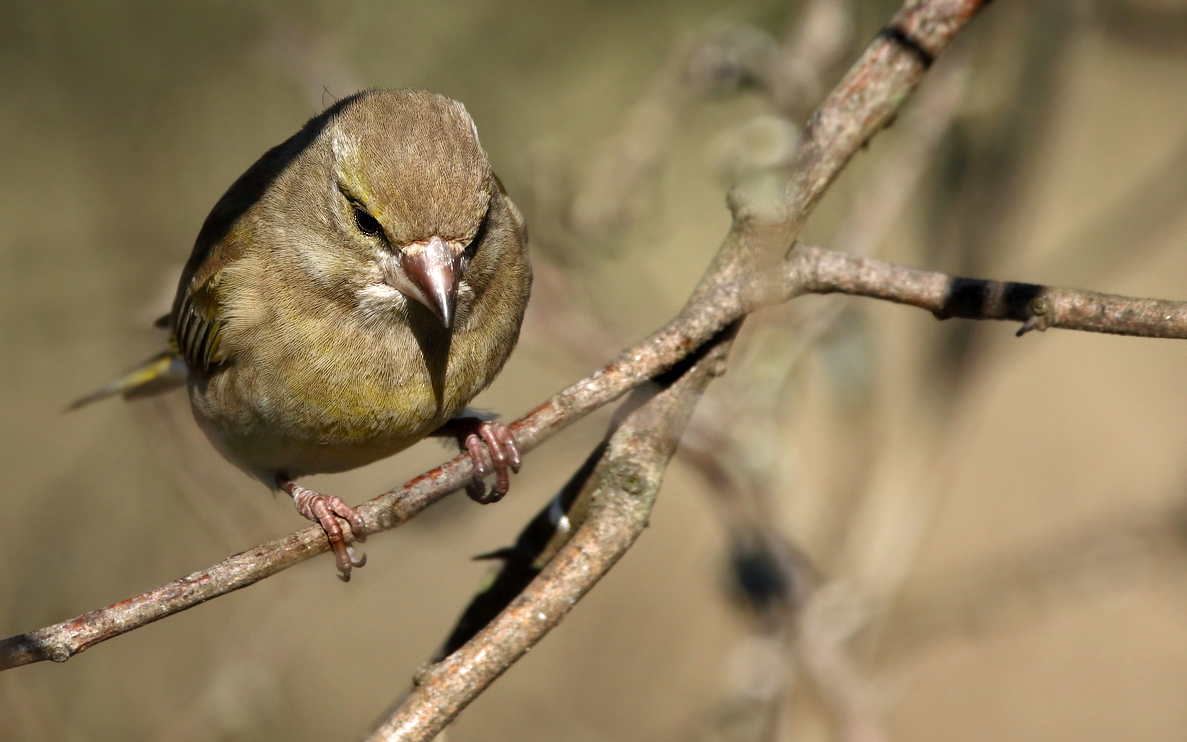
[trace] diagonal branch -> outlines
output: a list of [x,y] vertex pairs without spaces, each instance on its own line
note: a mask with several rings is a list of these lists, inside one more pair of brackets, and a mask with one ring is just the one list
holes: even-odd
[[[1020,283],[960,278],[796,243],[801,227],[845,164],[891,121],[933,61],[986,0],[909,0],[808,122],[795,160],[786,171],[773,171],[735,187],[729,195],[734,221],[718,254],[690,301],[670,323],[615,358],[609,365],[564,390],[511,426],[525,453],[589,413],[634,389],[633,409],[615,429],[591,479],[596,495],[588,518],[532,583],[477,636],[421,675],[419,685],[375,734],[374,739],[430,739],[554,626],[636,541],[647,521],[666,468],[700,394],[723,367],[733,328],[758,307],[810,293],[839,293],[871,297],[926,309],[937,317],[1021,321],[1019,333],[1056,327],[1083,331],[1171,338],[1187,338],[1187,303],[1133,298]],[[61,662],[97,643],[253,583],[328,550],[322,529],[313,526],[257,547],[150,592],[64,622],[0,642],[0,670],[49,659]],[[360,507],[368,534],[395,528],[466,483],[473,474],[469,456],[461,456]],[[672,383],[656,378],[667,371]]]
[[699,396],[713,378],[723,372],[732,334],[726,333],[709,342],[704,353],[668,387],[659,392],[660,384],[640,387],[626,406],[641,405],[628,414],[610,437],[604,454],[590,478],[596,483],[587,519],[530,586],[469,642],[421,675],[416,689],[368,740],[428,740],[442,730],[457,714],[563,619],[570,609],[601,579],[631,546],[646,527],[665,472]]
[[[736,187],[730,196],[735,218],[731,231],[693,298],[673,321],[641,343],[619,355],[608,367],[569,387],[511,426],[523,450],[529,450],[551,435],[673,365],[755,307],[753,261],[767,259],[791,247],[807,214],[853,154],[881,129],[914,88],[933,59],[981,6],[984,0],[933,0],[907,3],[810,120],[789,179],[781,185],[782,197],[764,199],[764,183]],[[60,662],[100,642],[246,586],[328,550],[323,532],[313,526],[233,556],[214,566],[138,596],[55,625],[0,641],[0,670],[49,659]],[[472,464],[462,456],[360,507],[368,533],[394,528],[440,498],[464,485],[472,475]],[[796,294],[792,285],[784,285],[783,299]]]
[[[810,290],[861,293],[859,284],[825,283],[821,273],[808,270],[812,261],[840,254],[802,250],[794,252],[791,267],[760,301],[755,291],[753,260],[779,262],[777,256],[791,245],[808,213],[853,154],[881,129],[905,100],[932,61],[979,8],[982,0],[936,0],[907,3],[810,120],[789,177],[778,185],[779,196],[771,201],[768,180],[737,186],[730,196],[736,220],[718,255],[690,302],[668,325],[620,355],[605,368],[567,388],[512,426],[522,448],[527,451],[582,417],[670,367],[763,302],[784,300]],[[150,592],[64,622],[0,642],[0,669],[51,659],[59,662],[104,640],[253,583],[328,550],[322,531],[313,526],[257,547]],[[473,472],[468,457],[460,457],[360,507],[368,533],[394,528],[440,498],[466,484]],[[801,274],[821,282],[801,286]],[[1110,326],[1107,317],[1089,330]],[[882,298],[894,298],[892,286]]]
[[[775,279],[760,286],[726,283],[693,299],[675,319],[599,371],[564,390],[511,426],[523,450],[530,450],[569,425],[666,370],[713,338],[717,333],[759,307],[759,288],[766,302],[783,301],[804,293],[840,293],[866,296],[917,306],[943,317],[1023,321],[1023,330],[1053,327],[1103,333],[1171,338],[1187,338],[1187,302],[1135,298],[1027,284],[964,279],[800,244]],[[119,603],[78,616],[70,620],[0,641],[0,670],[46,660],[63,661],[96,644],[258,581],[329,550],[321,528],[312,526],[235,555],[218,564]],[[394,528],[469,481],[472,471],[469,456],[460,456],[359,507],[370,533]]]
[[[700,315],[692,310],[713,293],[742,294],[741,314],[731,325],[735,331],[763,286],[761,264],[777,262],[779,253],[791,249],[812,208],[859,147],[880,130],[914,88],[933,59],[982,5],[978,0],[953,1],[908,2],[811,120],[787,182],[780,188],[777,180],[758,178],[756,188],[736,187],[729,196],[734,222],[714,260],[683,311],[668,327]],[[625,552],[645,526],[663,474],[696,403],[715,372],[696,371],[707,364],[699,363],[679,382],[688,384],[683,398],[665,391],[670,406],[632,435],[646,446],[649,436],[659,435],[649,457],[636,463],[624,458],[621,472],[613,465],[593,473],[594,486],[606,488],[593,496],[590,515],[574,537],[525,591],[471,640],[427,672],[420,687],[384,721],[371,740],[430,740],[484,689],[551,629]],[[644,508],[613,513],[602,509],[619,487],[649,499]],[[723,364],[732,342],[732,332],[708,344],[708,366]],[[626,425],[611,438],[606,460],[613,461],[622,434],[630,429]],[[604,554],[601,565],[590,563],[590,554]],[[609,531],[596,540],[590,536],[603,527]],[[784,284],[797,284],[794,269]],[[648,458],[650,476],[642,475]],[[832,136],[836,147],[823,146]],[[863,75],[871,71],[874,83]]]

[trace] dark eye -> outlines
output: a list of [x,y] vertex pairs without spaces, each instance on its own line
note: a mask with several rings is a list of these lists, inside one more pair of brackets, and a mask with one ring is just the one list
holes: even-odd
[[378,221],[362,207],[356,206],[353,209],[353,215],[356,226],[361,233],[370,236],[377,236],[382,232],[382,228]]

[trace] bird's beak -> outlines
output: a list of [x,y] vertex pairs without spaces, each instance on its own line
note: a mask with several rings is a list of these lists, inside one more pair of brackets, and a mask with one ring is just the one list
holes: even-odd
[[422,304],[436,315],[446,328],[450,328],[453,317],[458,282],[460,278],[461,252],[437,236],[433,236],[428,242],[411,244],[400,252],[400,264],[409,283],[395,287],[411,298]]

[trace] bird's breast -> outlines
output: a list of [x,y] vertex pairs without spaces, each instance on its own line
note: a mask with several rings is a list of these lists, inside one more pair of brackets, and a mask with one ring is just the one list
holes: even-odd
[[191,400],[199,423],[229,460],[266,481],[281,471],[293,477],[314,473],[344,471],[387,457],[417,442],[457,414],[491,380],[505,361],[506,353],[470,338],[468,332],[453,335],[405,326],[363,331],[343,321],[311,322],[305,321],[271,328],[268,340],[258,337],[268,328],[256,328],[236,344],[228,364],[208,377],[191,383]]

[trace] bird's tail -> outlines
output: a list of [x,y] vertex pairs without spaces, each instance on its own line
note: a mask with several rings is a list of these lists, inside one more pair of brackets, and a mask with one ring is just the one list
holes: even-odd
[[74,410],[99,400],[120,394],[126,399],[136,399],[169,391],[184,384],[187,377],[187,369],[183,360],[177,352],[170,349],[148,359],[130,371],[93,392],[74,401],[67,407],[67,411]]

